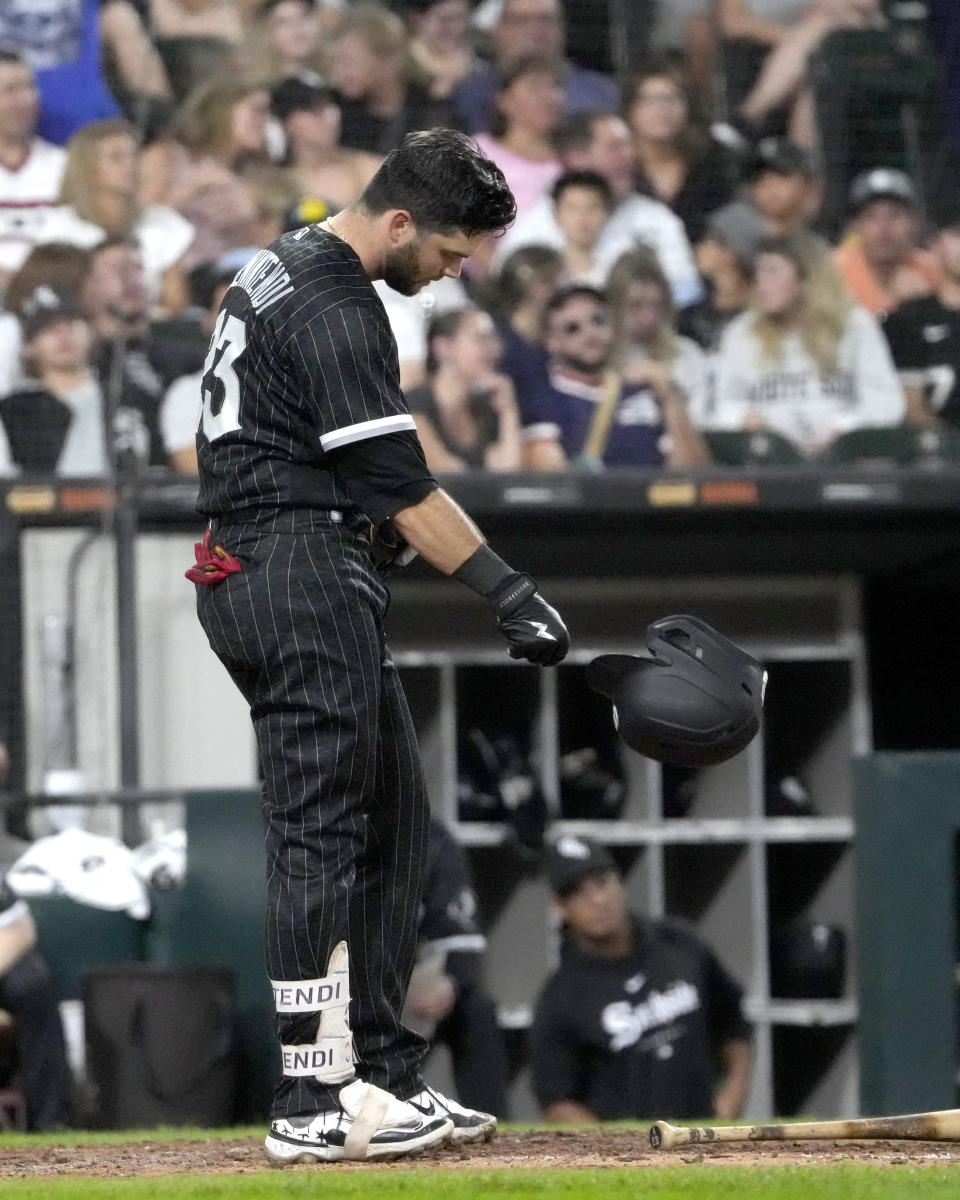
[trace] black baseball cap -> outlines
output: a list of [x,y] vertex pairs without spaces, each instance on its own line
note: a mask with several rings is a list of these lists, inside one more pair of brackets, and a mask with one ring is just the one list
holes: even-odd
[[46,284],[41,284],[22,302],[18,316],[21,324],[24,341],[28,341],[49,326],[61,321],[78,319],[84,316],[79,303],[76,298],[67,292],[59,291]]
[[310,72],[305,72],[298,75],[284,78],[271,88],[270,99],[272,113],[279,120],[284,121],[295,112],[304,111],[313,111],[326,105],[339,103],[339,94],[317,74]]
[[584,877],[590,874],[616,869],[615,861],[606,847],[588,838],[564,833],[548,846],[546,862],[548,879],[553,892],[561,898],[572,893]]
[[734,201],[711,214],[707,221],[704,237],[713,239],[730,249],[746,267],[751,264],[758,245],[767,235],[767,230],[761,214],[754,206],[743,201]]
[[849,196],[849,205],[852,213],[856,214],[873,201],[879,199],[893,200],[907,207],[918,208],[918,196],[912,181],[904,172],[893,168],[879,167],[862,173],[855,178],[851,186]]
[[769,172],[785,176],[800,175],[811,178],[816,174],[811,156],[802,148],[785,138],[772,136],[761,139],[755,147],[745,169],[747,179],[752,180],[762,173]]

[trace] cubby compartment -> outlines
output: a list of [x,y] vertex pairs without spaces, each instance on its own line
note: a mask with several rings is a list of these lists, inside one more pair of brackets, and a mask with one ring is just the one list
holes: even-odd
[[[850,815],[852,803],[851,748],[853,744],[852,665],[848,660],[790,661],[768,663],[769,678],[764,725],[765,768],[765,810],[769,816],[797,815],[810,816]],[[795,781],[796,806],[792,814],[788,780]]]
[[852,856],[849,847],[842,842],[795,844],[778,844],[767,847],[768,929],[769,938],[770,994],[773,999],[840,1000],[854,993],[851,917],[853,898]]
[[755,942],[753,934],[755,923],[751,891],[751,876],[748,847],[745,843],[668,845],[664,849],[664,877],[665,915],[685,919],[715,952],[722,963],[747,990],[753,973]]
[[804,1116],[812,1119],[825,1118],[856,1111],[857,1106],[855,1038],[850,1024],[808,1026],[775,1024],[772,1031],[773,1093],[775,1112],[782,1117]]
[[586,681],[586,664],[573,664],[556,670],[557,816],[567,820],[617,820],[629,814],[640,820],[649,810],[650,797],[645,786],[646,776],[640,756],[629,754],[618,739],[613,724],[610,700],[594,691]]

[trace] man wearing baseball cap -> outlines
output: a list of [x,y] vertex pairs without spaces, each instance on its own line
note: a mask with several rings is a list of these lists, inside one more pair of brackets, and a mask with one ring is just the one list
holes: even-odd
[[930,222],[935,231],[930,242],[930,248],[940,274],[940,281],[935,291],[927,295],[905,300],[883,325],[905,393],[908,418],[914,424],[936,427],[945,425],[960,429],[960,202],[954,193],[932,206]]
[[904,172],[892,168],[877,167],[854,178],[849,194],[850,234],[834,253],[835,262],[857,302],[880,318],[894,310],[905,300],[930,293],[938,286],[941,276],[932,255],[918,247],[920,224],[919,200],[913,183]]
[[547,982],[539,999],[531,1033],[533,1088],[548,1120],[578,1123],[623,1119],[654,1119],[665,1112],[676,1118],[735,1117],[742,1111],[749,1083],[750,1029],[741,1012],[742,990],[693,931],[679,921],[646,919],[629,913],[624,888],[609,850],[592,840],[567,834],[557,838],[548,849],[547,874],[563,929],[560,967]]
[[716,211],[712,216],[724,220],[737,217],[742,223],[748,218],[759,219],[761,226],[759,237],[785,235],[807,230],[819,207],[821,190],[819,178],[809,153],[785,138],[772,136],[760,139],[744,167],[745,196]]

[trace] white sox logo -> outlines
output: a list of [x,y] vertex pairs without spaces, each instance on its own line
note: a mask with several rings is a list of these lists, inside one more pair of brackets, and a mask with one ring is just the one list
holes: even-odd
[[652,990],[646,999],[633,1005],[628,1001],[620,1001],[609,1004],[601,1012],[601,1024],[605,1032],[610,1035],[610,1051],[617,1052],[635,1044],[650,1031],[673,1023],[680,1017],[697,1011],[701,1006],[699,991],[694,985],[684,981],[676,981],[662,991]]

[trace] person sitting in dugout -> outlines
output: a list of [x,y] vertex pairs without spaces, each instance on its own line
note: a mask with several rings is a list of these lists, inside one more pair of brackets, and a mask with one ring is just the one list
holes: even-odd
[[631,1119],[737,1118],[743,1110],[749,1084],[751,1057],[750,1028],[741,1011],[742,989],[703,942],[683,922],[639,917],[628,911],[625,891],[612,857],[606,847],[575,835],[562,835],[548,849],[547,875],[563,925],[560,965],[540,993],[531,1032],[531,1061],[534,1092],[547,1120],[570,1123]]

